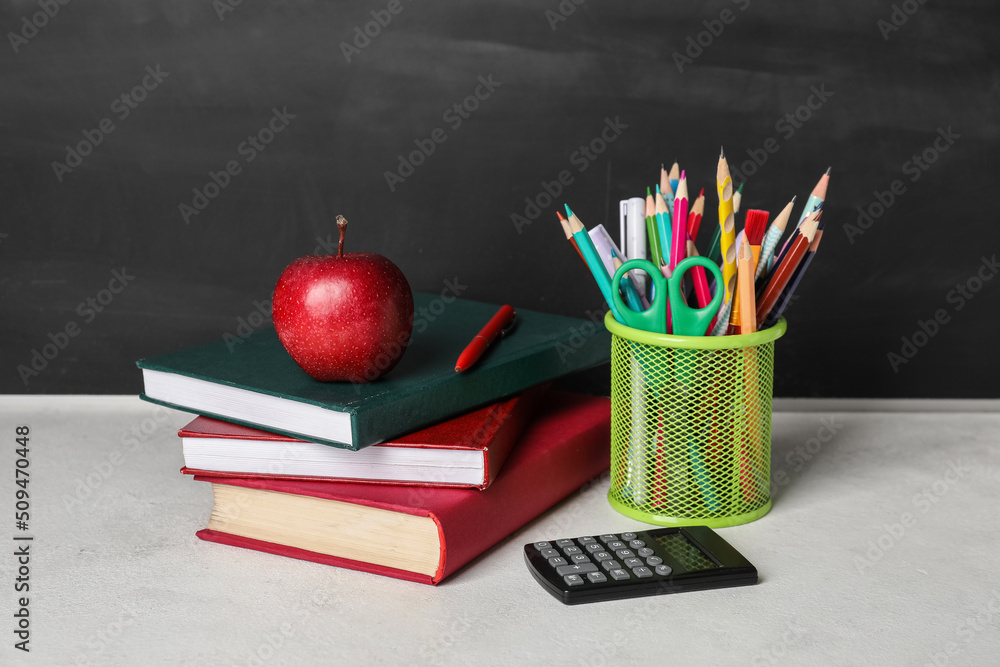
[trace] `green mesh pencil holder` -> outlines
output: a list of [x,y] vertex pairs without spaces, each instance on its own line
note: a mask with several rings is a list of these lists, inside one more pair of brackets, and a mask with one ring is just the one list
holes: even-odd
[[702,525],[722,527],[750,522],[766,514],[772,505],[769,492],[774,342],[787,330],[784,318],[771,328],[753,334],[729,336],[677,336],[651,333],[621,325],[608,312],[604,325],[612,333],[611,376],[611,483],[608,496],[610,504],[622,514],[644,522],[661,525]]

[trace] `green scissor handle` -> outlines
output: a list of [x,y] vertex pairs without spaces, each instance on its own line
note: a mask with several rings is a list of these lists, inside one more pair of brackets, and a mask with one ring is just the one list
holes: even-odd
[[[667,280],[668,288],[668,294],[671,304],[672,331],[676,335],[704,336],[711,321],[716,315],[724,299],[723,279],[721,271],[715,263],[705,257],[695,256],[684,260],[677,265],[671,277]],[[712,301],[703,308],[697,309],[689,307],[684,300],[680,291],[683,275],[697,266],[701,266],[711,271],[715,280],[716,289]]]
[[[672,326],[674,335],[704,335],[712,319],[718,311],[724,297],[722,274],[717,265],[705,257],[689,257],[680,263],[668,280],[653,263],[643,259],[633,259],[622,264],[615,274],[611,285],[618,285],[626,272],[632,270],[643,270],[650,276],[655,292],[649,308],[641,312],[632,311],[622,300],[618,289],[612,290],[612,298],[619,309],[626,326],[660,334],[666,334],[668,298],[670,303]],[[681,282],[684,274],[696,266],[702,266],[712,272],[717,288],[711,303],[704,308],[696,309],[687,306],[680,292]]]
[[634,311],[622,301],[619,289],[612,289],[612,298],[619,310],[626,326],[655,333],[666,334],[667,296],[667,288],[666,279],[653,263],[644,259],[632,259],[622,264],[617,270],[612,281],[612,285],[620,285],[622,278],[628,270],[642,270],[648,274],[654,288],[654,297],[650,303],[650,307],[643,311]]

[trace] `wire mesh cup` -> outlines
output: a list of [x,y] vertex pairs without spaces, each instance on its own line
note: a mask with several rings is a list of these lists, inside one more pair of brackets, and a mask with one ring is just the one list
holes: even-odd
[[732,526],[756,520],[770,511],[770,461],[774,342],[787,331],[784,318],[770,328],[752,334],[728,336],[681,336],[657,334],[621,325],[608,312],[604,324],[612,335],[611,374],[611,484],[608,496],[610,504],[622,514],[647,523],[672,526],[683,525]]

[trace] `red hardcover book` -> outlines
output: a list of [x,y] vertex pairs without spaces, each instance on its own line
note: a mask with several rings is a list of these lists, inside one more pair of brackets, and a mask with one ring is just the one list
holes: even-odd
[[212,483],[216,501],[207,529],[196,533],[201,539],[434,585],[608,468],[610,447],[610,399],[557,392],[548,393],[496,481],[486,490],[301,481],[254,478],[194,477]]
[[305,441],[206,417],[198,417],[177,433],[181,437],[186,466],[180,472],[197,475],[386,484],[468,487],[483,489],[491,485],[549,386],[545,384],[530,389],[511,399],[480,409],[388,442],[353,451]]

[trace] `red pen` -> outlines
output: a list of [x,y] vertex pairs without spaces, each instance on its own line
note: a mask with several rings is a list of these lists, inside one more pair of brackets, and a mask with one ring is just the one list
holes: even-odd
[[460,355],[456,363],[455,369],[456,373],[460,373],[468,369],[478,361],[488,348],[499,337],[512,327],[516,319],[516,311],[509,305],[504,305],[499,310],[473,339]]

